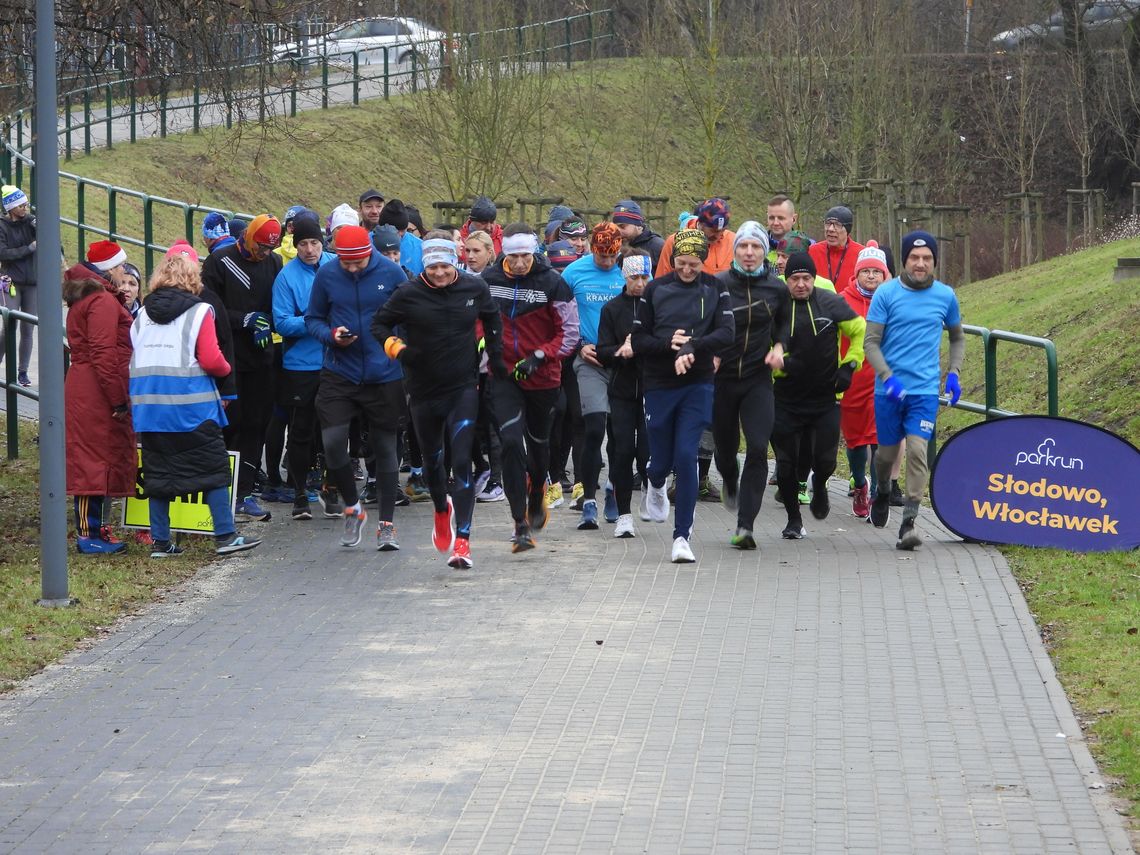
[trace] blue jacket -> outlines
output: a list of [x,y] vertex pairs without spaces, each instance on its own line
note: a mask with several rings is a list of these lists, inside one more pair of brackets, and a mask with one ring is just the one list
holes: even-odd
[[422,260],[422,240],[410,232],[405,232],[400,242],[401,264],[411,272],[413,277],[425,272]]
[[319,268],[331,261],[336,261],[335,253],[323,252],[316,265],[307,265],[298,256],[287,263],[278,274],[273,284],[273,318],[274,328],[285,340],[283,348],[283,368],[293,371],[319,371],[323,363],[323,344],[308,333],[305,319],[314,280]]
[[578,309],[580,329],[580,344],[597,344],[600,317],[602,309],[606,303],[623,292],[625,283],[620,264],[615,264],[611,269],[602,271],[597,265],[592,253],[588,253],[566,267],[562,272],[563,278],[572,289]]
[[[323,367],[354,383],[384,383],[403,378],[400,366],[386,356],[380,343],[370,333],[373,316],[401,284],[407,281],[401,267],[374,250],[366,267],[361,273],[347,273],[339,261],[324,265],[318,271],[314,281],[305,320],[310,335],[325,345]],[[342,325],[358,337],[346,348],[334,344],[331,330]]]

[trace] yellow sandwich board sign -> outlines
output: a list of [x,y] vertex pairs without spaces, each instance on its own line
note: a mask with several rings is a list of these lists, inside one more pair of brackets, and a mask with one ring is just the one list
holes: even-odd
[[[203,492],[174,497],[170,504],[171,532],[212,534],[214,530],[212,517]],[[138,452],[138,466],[136,475],[135,494],[124,500],[123,526],[127,528],[149,528],[149,501],[145,491],[140,448]],[[229,487],[231,510],[236,507],[236,479],[239,466],[239,452],[229,451],[231,482]]]

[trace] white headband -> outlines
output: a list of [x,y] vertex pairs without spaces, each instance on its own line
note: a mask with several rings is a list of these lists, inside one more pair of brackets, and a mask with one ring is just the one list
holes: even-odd
[[507,255],[529,253],[533,253],[537,250],[538,244],[538,240],[537,235],[530,233],[521,233],[502,238],[502,252]]

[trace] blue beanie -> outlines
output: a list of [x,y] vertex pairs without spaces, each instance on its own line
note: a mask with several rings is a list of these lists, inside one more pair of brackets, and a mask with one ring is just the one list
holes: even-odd
[[215,211],[208,213],[203,222],[202,229],[203,238],[210,240],[216,240],[230,235],[224,215]]
[[936,238],[926,231],[916,230],[903,237],[901,244],[901,263],[904,268],[911,251],[917,247],[927,247],[933,255],[935,266],[938,262],[938,247]]

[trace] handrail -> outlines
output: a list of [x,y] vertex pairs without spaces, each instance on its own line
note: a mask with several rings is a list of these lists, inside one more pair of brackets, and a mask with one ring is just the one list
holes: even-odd
[[1002,341],[1043,349],[1046,355],[1048,415],[1056,417],[1059,411],[1058,380],[1058,364],[1056,346],[1050,339],[1002,330],[991,330],[981,326],[964,324],[963,329],[967,334],[979,336],[983,340],[984,358],[985,404],[959,400],[955,408],[983,416],[988,419],[1019,415],[1015,412],[999,408],[998,403],[997,358],[997,344]]
[[[5,376],[0,385],[5,391],[6,411],[7,456],[10,461],[19,457],[19,426],[18,397],[23,397],[39,402],[39,390],[21,386],[18,382],[17,347],[16,334],[18,322],[27,322],[38,327],[38,317],[27,313],[0,305],[0,327],[4,340],[3,354],[5,366]],[[66,351],[67,345],[65,340],[64,345]]]

